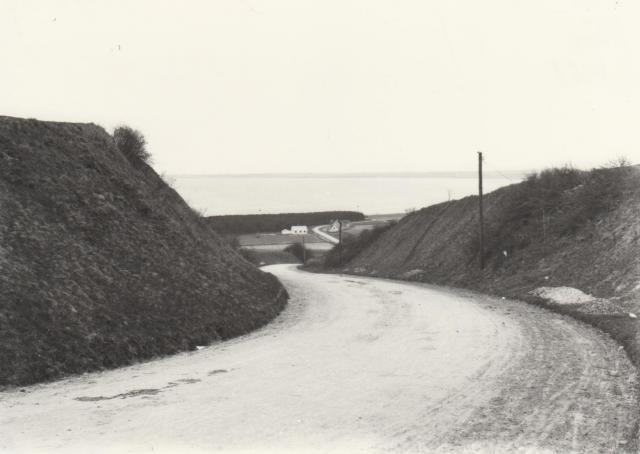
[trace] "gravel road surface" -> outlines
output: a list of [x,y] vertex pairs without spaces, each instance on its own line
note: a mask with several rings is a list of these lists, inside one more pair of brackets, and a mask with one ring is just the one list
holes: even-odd
[[290,306],[270,325],[249,335],[192,352],[120,369],[0,393],[0,452],[78,452],[253,452],[364,452],[622,452],[634,449],[633,433],[638,411],[635,371],[617,345],[606,336],[575,321],[525,304],[436,287],[349,276],[310,274],[282,264],[266,268],[280,278],[291,294]]
[[321,226],[317,226],[312,229],[315,234],[321,237],[332,244],[338,244],[339,240],[335,237],[332,235],[328,233],[323,231],[322,228],[329,227],[325,225]]

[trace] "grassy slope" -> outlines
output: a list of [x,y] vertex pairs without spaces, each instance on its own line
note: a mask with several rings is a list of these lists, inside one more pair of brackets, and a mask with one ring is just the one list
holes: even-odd
[[238,255],[146,164],[134,166],[114,147],[111,137],[101,128],[91,124],[68,124],[0,117],[0,365],[0,385],[33,383],[67,374],[121,365],[136,360],[193,348],[197,345],[242,334],[271,320],[286,303],[286,293],[274,276],[261,272]]
[[[487,240],[485,271],[479,270],[477,196],[428,207],[407,216],[349,263],[346,268],[352,272],[471,288],[499,295],[539,302],[529,295],[529,291],[541,286],[570,286],[602,298],[609,298],[624,311],[636,311],[640,308],[637,287],[640,281],[640,191],[637,183],[640,173],[635,167],[622,175],[613,171],[596,171],[597,183],[591,187],[606,193],[608,185],[621,183],[620,200],[608,199],[596,192],[596,197],[588,193],[589,187],[581,185],[557,192],[558,198],[546,199],[546,218],[544,222],[541,211],[528,205],[534,186],[523,183],[499,189],[485,196]],[[604,329],[624,344],[636,364],[640,363],[640,349],[638,321],[619,315],[588,315],[566,307],[556,307],[561,311],[569,312],[581,319]],[[598,203],[605,207],[592,216],[585,216],[586,211]]]
[[[382,235],[380,239],[351,262],[350,267],[366,268],[370,272],[390,276],[398,276],[413,270],[420,270],[422,278],[433,282],[458,285],[471,285],[498,290],[530,289],[543,285],[571,285],[598,296],[608,297],[631,292],[640,279],[640,245],[636,240],[640,235],[640,225],[637,221],[640,210],[640,198],[637,191],[629,195],[619,207],[592,220],[587,220],[572,232],[543,232],[541,221],[529,219],[510,219],[516,192],[522,189],[522,185],[513,185],[493,191],[485,197],[485,215],[487,236],[486,267],[483,273],[478,268],[479,258],[477,249],[478,203],[476,196],[428,207],[407,216],[394,227]],[[570,191],[566,191],[568,198],[558,203],[558,210],[571,209]],[[508,237],[497,233],[506,227],[511,231]]]

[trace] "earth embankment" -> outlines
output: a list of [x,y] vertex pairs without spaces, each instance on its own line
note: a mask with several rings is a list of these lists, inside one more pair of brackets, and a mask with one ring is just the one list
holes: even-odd
[[286,305],[286,293],[275,277],[260,271],[242,258],[144,162],[131,162],[115,145],[112,137],[97,125],[45,122],[0,116],[0,364],[0,385],[26,384],[80,372],[123,365],[133,361],[193,348],[197,345],[242,334],[271,320]]

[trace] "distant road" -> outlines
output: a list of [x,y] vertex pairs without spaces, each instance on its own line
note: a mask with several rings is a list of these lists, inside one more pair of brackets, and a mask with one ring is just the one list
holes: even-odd
[[[352,221],[343,225],[343,235],[347,234],[352,236],[356,236],[364,230],[370,230],[379,227],[389,225],[389,220],[373,220],[369,219],[362,221]],[[339,244],[339,239],[320,229],[330,227],[327,225],[323,226],[318,226],[313,228],[313,232],[317,235],[330,242],[333,244]]]
[[322,226],[317,226],[312,229],[315,234],[321,237],[327,241],[333,244],[338,244],[339,240],[333,236],[321,230],[321,228],[325,227],[329,227],[326,225]]
[[575,321],[524,304],[428,286],[356,277],[304,273],[293,266],[276,265],[266,269],[279,277],[291,295],[290,304],[280,317],[260,331],[197,351],[116,370],[0,393],[0,451],[77,453],[126,452],[359,453],[477,452],[616,452],[629,449],[637,414],[635,373],[624,354],[610,338]]

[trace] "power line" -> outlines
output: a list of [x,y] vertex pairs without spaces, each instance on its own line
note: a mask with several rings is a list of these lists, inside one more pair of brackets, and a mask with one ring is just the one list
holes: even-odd
[[510,177],[506,175],[500,171],[492,167],[484,157],[483,159],[483,163],[488,167],[489,167],[492,172],[494,172],[498,174],[504,178],[514,183],[517,182],[517,181]]

